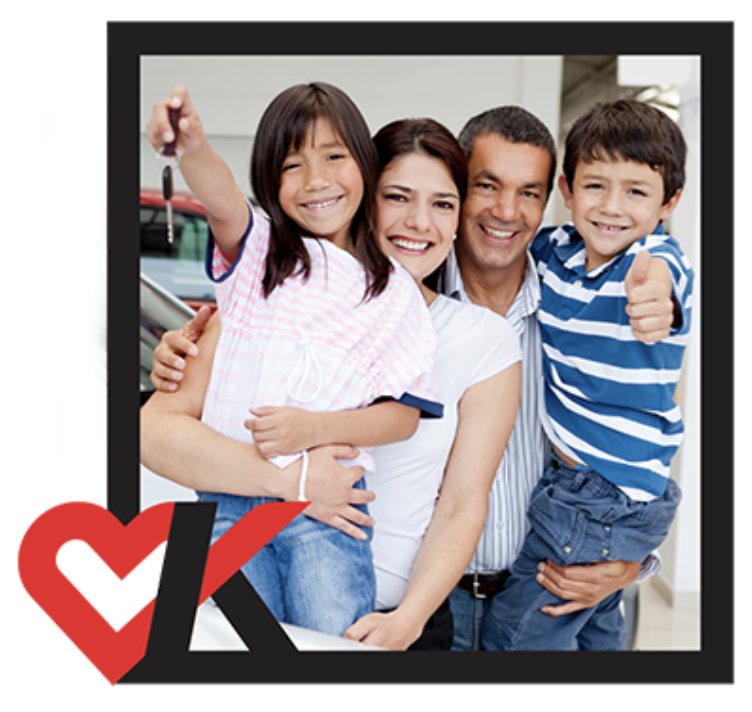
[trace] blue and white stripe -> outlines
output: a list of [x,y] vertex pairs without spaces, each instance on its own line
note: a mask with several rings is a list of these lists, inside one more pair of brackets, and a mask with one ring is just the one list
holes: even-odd
[[[637,500],[649,500],[663,493],[672,458],[682,440],[683,428],[680,412],[674,401],[691,320],[693,271],[675,240],[658,231],[634,244],[629,249],[598,269],[586,272],[584,243],[571,225],[541,231],[530,247],[542,279],[541,306],[538,314],[543,352],[543,370],[545,382],[543,425],[554,444],[566,454],[584,463]],[[627,299],[624,281],[636,254],[643,248],[667,260],[672,276],[674,294],[681,310],[682,324],[660,343],[646,345],[633,337],[626,310]]]

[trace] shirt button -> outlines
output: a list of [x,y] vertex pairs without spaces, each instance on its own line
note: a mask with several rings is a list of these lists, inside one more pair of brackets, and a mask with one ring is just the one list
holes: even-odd
[[609,525],[604,525],[604,530],[608,532],[609,531],[611,531],[611,526]]
[[607,549],[603,549],[602,554],[604,557],[608,556],[609,552],[609,550]]
[[498,521],[496,524],[496,525],[497,530],[503,530],[505,526],[504,522],[502,521]]
[[580,288],[582,285],[582,280],[579,279],[574,282],[573,286],[577,287],[575,288]]
[[563,549],[564,553],[568,554],[571,553],[571,547],[567,546],[566,545]]

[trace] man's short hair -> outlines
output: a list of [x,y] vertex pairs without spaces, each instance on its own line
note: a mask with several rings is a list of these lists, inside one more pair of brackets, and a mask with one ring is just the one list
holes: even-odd
[[542,121],[524,108],[517,106],[503,106],[487,110],[469,120],[460,132],[458,139],[469,161],[475,140],[480,136],[495,134],[512,143],[527,144],[543,148],[550,154],[551,166],[548,179],[546,197],[552,193],[557,163],[557,153],[556,144],[549,130]]

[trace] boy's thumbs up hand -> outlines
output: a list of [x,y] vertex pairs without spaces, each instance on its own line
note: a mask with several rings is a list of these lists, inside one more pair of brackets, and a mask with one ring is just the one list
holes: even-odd
[[625,280],[625,287],[628,301],[627,312],[634,337],[645,343],[655,343],[667,337],[674,321],[674,302],[672,294],[672,281],[668,265],[662,258],[653,258],[644,250],[637,254]]
[[631,268],[628,273],[625,282],[628,298],[631,291],[637,286],[643,284],[647,281],[651,260],[649,252],[643,249],[636,255]]

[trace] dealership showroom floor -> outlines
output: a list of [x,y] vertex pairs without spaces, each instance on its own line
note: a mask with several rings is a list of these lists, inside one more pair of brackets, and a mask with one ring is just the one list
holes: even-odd
[[654,581],[649,579],[639,584],[639,608],[634,646],[634,650],[701,650],[700,620],[700,610],[695,608],[689,609],[679,609],[671,605]]

